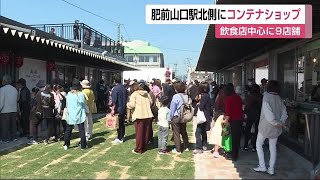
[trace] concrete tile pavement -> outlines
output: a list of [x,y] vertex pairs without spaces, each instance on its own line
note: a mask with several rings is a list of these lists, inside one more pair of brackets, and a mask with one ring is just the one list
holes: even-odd
[[[234,163],[230,160],[226,160],[224,157],[218,158],[214,158],[210,151],[207,151],[202,154],[194,155],[195,169],[195,179],[309,179],[312,167],[311,163],[306,160],[302,157],[286,147],[278,143],[278,149],[277,160],[275,170],[276,175],[272,176],[265,173],[258,173],[252,170],[258,165],[257,154],[253,152],[249,151],[248,152],[240,151],[240,155],[238,161]],[[269,149],[265,148],[265,158],[267,165],[269,161]],[[194,126],[196,125],[194,122]]]

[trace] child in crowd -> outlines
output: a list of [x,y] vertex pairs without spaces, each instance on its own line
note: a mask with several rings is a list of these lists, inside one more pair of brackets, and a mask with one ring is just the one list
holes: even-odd
[[169,102],[169,98],[166,96],[162,96],[160,99],[161,106],[158,111],[158,142],[159,154],[168,154],[167,147],[166,149],[169,130],[170,113],[170,109],[168,107]]

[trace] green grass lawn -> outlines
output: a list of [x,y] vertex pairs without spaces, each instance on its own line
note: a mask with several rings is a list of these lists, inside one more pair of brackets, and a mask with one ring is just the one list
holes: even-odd
[[[194,178],[194,163],[191,150],[180,155],[168,154],[170,155],[158,155],[157,142],[157,126],[154,124],[154,137],[155,143],[148,146],[148,151],[143,154],[134,154],[130,151],[134,148],[134,126],[129,124],[126,128],[126,141],[122,144],[116,145],[112,145],[111,141],[116,137],[116,131],[111,131],[105,128],[103,119],[94,124],[94,137],[89,143],[89,149],[82,151],[74,145],[79,141],[77,137],[71,141],[71,147],[66,152],[63,148],[63,142],[59,142],[46,145],[42,144],[29,146],[7,154],[1,154],[1,171],[0,175],[1,179],[15,178],[34,179],[32,178],[51,179],[68,179],[72,178],[91,179],[102,179],[135,178],[169,179],[173,178],[190,179]],[[188,124],[188,129],[189,137],[192,137],[192,124]],[[169,140],[169,146],[174,145]],[[172,138],[170,133],[169,138]]]

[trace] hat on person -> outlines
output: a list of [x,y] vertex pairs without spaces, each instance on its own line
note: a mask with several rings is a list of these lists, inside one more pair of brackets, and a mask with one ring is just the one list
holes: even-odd
[[45,87],[46,85],[44,80],[39,80],[37,84],[36,83],[36,87],[41,88]]
[[80,81],[82,82],[80,83],[83,89],[84,88],[91,88],[90,82],[87,80],[82,80],[84,81]]

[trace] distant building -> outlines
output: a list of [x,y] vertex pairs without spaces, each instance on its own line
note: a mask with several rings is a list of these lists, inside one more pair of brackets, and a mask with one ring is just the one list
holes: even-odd
[[122,44],[124,47],[124,56],[126,60],[129,64],[133,65],[139,68],[163,68],[164,66],[164,59],[163,54],[159,48],[150,45],[150,43],[138,40],[133,40],[135,41],[127,42],[123,42]]
[[193,82],[194,80],[198,80],[200,82],[206,81],[211,80],[209,81],[215,80],[213,76],[213,73],[211,72],[199,71],[195,71],[195,68],[188,67],[190,68],[188,68],[187,77],[187,82]]

